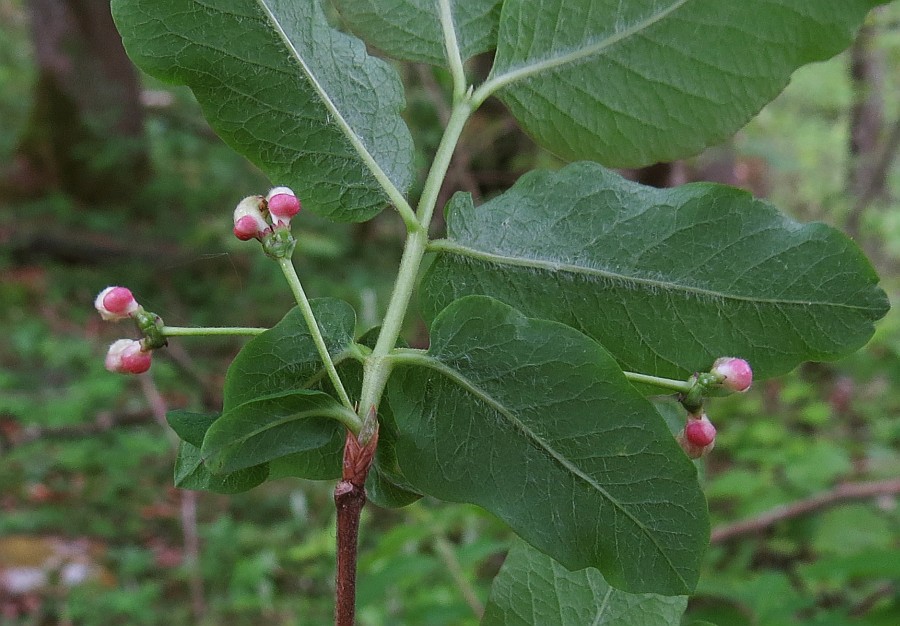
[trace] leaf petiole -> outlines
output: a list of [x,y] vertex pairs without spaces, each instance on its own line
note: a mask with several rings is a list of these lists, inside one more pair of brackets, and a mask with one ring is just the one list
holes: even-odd
[[694,387],[695,383],[693,380],[685,381],[664,378],[635,372],[623,371],[623,373],[630,382],[637,383],[647,384],[677,392],[687,393]]
[[225,335],[240,336],[253,336],[258,335],[268,330],[268,328],[250,327],[185,327],[163,326],[161,330],[162,334],[167,337],[184,336],[221,336]]
[[445,43],[445,51],[453,82],[453,103],[459,102],[464,98],[467,87],[463,63],[457,39],[450,0],[439,0],[440,21]]
[[[652,385],[661,388],[683,393],[687,393],[695,386],[696,382],[694,378],[686,381],[670,379],[635,372],[623,371],[623,373],[628,380],[632,382]],[[427,350],[404,348],[396,348],[389,354],[389,359],[395,363],[417,363],[421,364],[423,358],[427,358]]]

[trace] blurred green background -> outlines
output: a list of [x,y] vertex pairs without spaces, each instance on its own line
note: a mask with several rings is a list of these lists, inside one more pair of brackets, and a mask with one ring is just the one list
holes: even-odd
[[[274,325],[293,303],[276,266],[231,235],[231,210],[240,197],[265,191],[269,182],[210,133],[190,93],[138,76],[136,106],[127,119],[91,119],[93,85],[57,79],[78,72],[60,61],[114,53],[115,42],[73,50],[63,45],[42,57],[41,46],[60,44],[32,31],[32,23],[78,2],[0,0],[0,446],[0,624],[329,624],[332,610],[334,517],[330,484],[286,479],[234,497],[183,493],[172,488],[173,441],[158,417],[160,407],[217,410],[224,372],[243,340],[184,338],[157,354],[150,377],[109,375],[102,366],[106,345],[134,329],[100,322],[91,304],[96,293],[111,283],[129,285],[141,303],[173,325]],[[716,536],[684,623],[704,619],[722,626],[801,624],[900,625],[900,518],[895,485],[900,472],[900,312],[893,310],[865,349],[841,362],[805,365],[783,378],[755,385],[748,394],[715,401],[708,412],[720,431],[716,451],[700,466],[715,528],[824,494],[826,500],[804,514],[728,538]],[[876,11],[853,52],[799,71],[786,91],[730,142],[688,161],[627,174],[659,185],[707,179],[745,186],[801,220],[821,220],[852,233],[873,260],[896,307],[900,290],[900,171],[895,155],[900,138],[900,5]],[[472,506],[444,505],[427,499],[399,511],[368,506],[363,514],[358,616],[360,625],[473,625],[510,540],[504,525]],[[342,297],[358,309],[360,332],[376,324],[387,301],[402,244],[402,224],[391,211],[364,225],[334,225],[305,212],[294,222],[301,241],[294,259],[310,296]],[[489,103],[471,122],[442,198],[459,188],[490,198],[530,168],[560,165],[518,132],[499,104]],[[425,66],[400,66],[409,89],[406,115],[424,167],[439,140],[447,77]],[[876,496],[844,499],[846,483],[873,485]],[[411,316],[406,337],[414,345],[424,341],[422,324]],[[491,60],[479,57],[469,69],[484,76]],[[102,69],[118,76],[137,76],[131,68]]]

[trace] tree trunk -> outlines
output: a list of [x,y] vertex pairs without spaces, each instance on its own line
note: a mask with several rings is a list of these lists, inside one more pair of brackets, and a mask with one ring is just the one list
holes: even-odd
[[[860,31],[851,49],[850,69],[853,93],[853,101],[850,113],[848,173],[847,171],[847,191],[850,197],[858,200],[865,197],[873,199],[884,195],[886,178],[877,176],[877,164],[881,139],[884,127],[882,88],[883,76],[883,62],[873,45],[876,32],[873,24],[866,24]],[[865,206],[857,201],[847,218],[846,229],[854,238],[859,236],[860,225]]]
[[18,149],[16,171],[11,182],[13,189],[29,195],[41,195],[49,189],[60,190],[83,202],[104,203],[116,200],[143,183],[148,173],[148,160],[143,131],[143,116],[137,75],[125,52],[111,16],[108,0],[30,0],[29,5],[38,76],[34,90],[32,112]]

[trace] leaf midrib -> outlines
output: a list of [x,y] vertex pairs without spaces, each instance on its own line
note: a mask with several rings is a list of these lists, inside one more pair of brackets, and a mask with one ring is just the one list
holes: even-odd
[[726,293],[710,289],[689,286],[667,281],[627,275],[607,270],[566,263],[548,261],[541,259],[503,255],[469,247],[448,239],[441,239],[430,242],[428,247],[430,251],[445,252],[494,264],[555,272],[565,272],[607,279],[624,283],[631,283],[665,291],[680,293],[690,293],[705,297],[741,302],[779,306],[824,306],[870,312],[872,307],[817,300],[798,300],[752,297]]
[[674,4],[656,13],[624,30],[598,41],[556,56],[548,57],[536,63],[516,67],[489,79],[478,91],[487,94],[493,93],[506,86],[534,75],[568,64],[577,62],[585,58],[599,53],[655,24],[686,4],[690,0],[677,0]]
[[459,386],[493,408],[529,439],[552,457],[558,464],[593,488],[612,505],[621,512],[650,540],[672,571],[686,588],[690,587],[672,561],[667,553],[660,545],[656,538],[643,523],[591,477],[575,466],[529,428],[498,400],[456,370],[432,356],[420,353],[403,352],[392,355],[391,359],[398,363],[420,365],[434,370],[444,375]]
[[[312,417],[324,417],[337,420],[343,416],[343,410],[339,404],[334,407],[318,407],[302,411],[296,411],[278,418],[274,421],[270,421],[256,429],[236,439],[231,439],[228,443],[217,448],[202,455],[201,461],[206,462],[210,457],[223,451],[241,445],[250,439],[273,428],[292,422]],[[303,390],[307,392],[302,394],[297,391],[285,395],[253,400],[235,407],[230,413],[241,409],[247,405],[254,403],[283,399],[290,400],[293,395],[301,395],[310,399],[315,399],[323,396],[330,399],[330,396],[321,392],[311,392]]]
[[268,0],[255,0],[284,43],[292,57],[306,76],[317,93],[328,111],[333,115],[337,124],[391,201],[397,207],[407,205],[406,200],[384,171],[370,152],[362,140],[339,110],[312,70],[307,64],[282,27],[278,18],[270,7]]

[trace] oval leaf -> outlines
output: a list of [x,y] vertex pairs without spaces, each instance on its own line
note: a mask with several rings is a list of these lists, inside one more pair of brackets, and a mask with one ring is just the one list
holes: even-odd
[[[448,66],[445,28],[452,28],[461,60],[465,60],[477,54],[496,48],[501,0],[331,0],[353,31],[369,43],[395,58]],[[442,20],[442,11],[446,12],[448,19]]]
[[167,412],[166,417],[170,426],[181,439],[199,448],[202,444],[206,432],[214,421],[221,415],[218,413],[209,414],[203,413],[197,413],[184,410],[173,410]]
[[747,358],[759,379],[787,372],[804,360],[833,360],[862,346],[873,334],[873,323],[885,314],[889,305],[870,264],[851,239],[822,224],[801,225],[740,190],[712,184],[695,184],[661,191],[633,183],[595,164],[584,162],[553,172],[533,172],[520,179],[508,192],[476,208],[467,196],[456,195],[447,210],[448,240],[434,244],[441,253],[423,280],[425,313],[432,316],[453,300],[467,294],[485,294],[502,300],[532,316],[564,322],[597,340],[628,369],[677,379],[708,369],[719,355]]
[[205,491],[223,494],[232,494],[244,492],[264,482],[268,475],[268,467],[264,464],[251,467],[231,473],[213,475],[202,462],[200,449],[183,440],[180,444],[174,470],[174,483],[176,487],[183,489]]
[[167,412],[167,420],[173,429],[183,441],[179,445],[174,471],[174,483],[177,488],[206,491],[225,494],[239,493],[250,489],[266,481],[269,471],[265,464],[250,467],[233,473],[212,475],[202,462],[200,447],[206,432],[214,421],[218,418],[218,414],[202,414],[179,410]]
[[340,435],[336,434],[329,443],[321,447],[292,454],[273,459],[269,462],[269,480],[276,480],[282,478],[299,478],[311,480],[330,480],[340,478],[345,437]]
[[[210,426],[203,440],[202,453],[204,462],[213,473],[232,472],[294,453],[332,448],[336,437],[343,439],[345,430],[340,421],[349,411],[329,395],[316,391],[301,390],[267,396],[240,405],[226,412]],[[313,452],[316,458],[327,458],[318,452]]]
[[412,180],[413,145],[409,131],[399,114],[405,102],[397,71],[383,61],[367,55],[363,42],[330,28],[317,0],[223,0],[212,3],[193,0],[112,0],[113,14],[129,56],[146,72],[162,80],[191,87],[212,127],[229,145],[261,168],[276,184],[292,186],[307,208],[338,221],[365,221],[388,205],[388,186],[403,194]]
[[678,626],[687,605],[687,596],[670,597],[651,594],[630,594],[609,586],[598,570],[591,568],[573,572],[522,542],[517,542],[509,552],[499,573],[493,581],[490,598],[481,622],[481,626],[531,626],[539,624],[551,624],[561,626]]
[[733,134],[785,87],[792,72],[802,65],[829,58],[850,44],[854,31],[878,0],[746,0],[724,3],[719,0],[601,0],[587,3],[567,0],[506,0],[502,11],[495,63],[483,91],[495,92],[537,142],[567,159],[594,159],[610,166],[637,167],[690,155]]
[[[300,310],[295,306],[272,328],[249,341],[234,359],[227,372],[224,387],[224,411],[258,398],[287,391],[312,387],[327,378],[322,362]],[[355,310],[347,303],[336,298],[311,299],[310,305],[315,315],[327,347],[337,365],[350,358],[348,350],[352,344],[356,321]]]
[[693,589],[709,531],[705,500],[698,485],[695,470],[652,405],[629,384],[610,355],[589,337],[558,323],[527,318],[501,302],[485,297],[468,297],[452,303],[433,323],[429,352],[399,351],[387,389],[398,431],[397,456],[402,472],[415,489],[445,500],[478,504],[503,519],[524,539],[571,569],[597,567],[613,585],[632,592],[683,594]]

